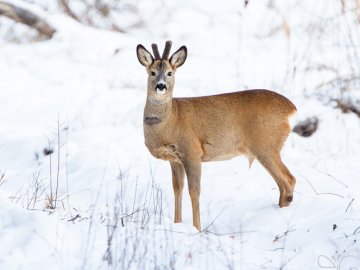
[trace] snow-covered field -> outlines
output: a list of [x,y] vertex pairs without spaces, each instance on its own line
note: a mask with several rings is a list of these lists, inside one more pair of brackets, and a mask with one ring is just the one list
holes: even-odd
[[[355,1],[348,1],[343,13],[340,1],[283,0],[277,1],[250,1],[245,9],[243,1],[163,1],[137,0],[136,4],[143,26],[130,28],[126,33],[118,33],[82,25],[65,15],[49,0],[13,0],[17,4],[28,8],[45,17],[58,31],[51,40],[34,42],[7,40],[9,33],[4,30],[11,26],[21,33],[27,29],[0,16],[0,177],[0,229],[0,269],[360,269],[360,118],[353,113],[344,114],[330,101],[338,96],[360,99],[359,79],[353,81],[342,91],[342,82],[327,82],[359,73],[360,24],[354,11]],[[204,163],[202,176],[201,213],[203,231],[199,233],[192,227],[191,204],[186,189],[184,193],[182,224],[173,224],[174,201],[169,163],[152,158],[144,144],[142,125],[143,108],[146,97],[146,72],[137,59],[134,48],[140,43],[149,49],[151,43],[157,42],[161,49],[168,38],[173,41],[173,51],[182,45],[188,47],[188,60],[176,73],[175,96],[196,96],[254,88],[272,89],[290,98],[299,109],[293,123],[316,115],[320,121],[318,130],[310,137],[304,138],[292,132],[282,152],[283,160],[297,179],[294,200],[290,207],[278,209],[278,190],[274,180],[256,161],[249,171],[246,158],[240,157],[229,161]]]

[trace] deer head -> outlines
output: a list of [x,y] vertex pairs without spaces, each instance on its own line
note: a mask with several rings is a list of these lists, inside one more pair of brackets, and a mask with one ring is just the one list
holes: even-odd
[[147,51],[143,45],[139,44],[137,47],[137,56],[140,63],[145,66],[148,73],[148,97],[152,100],[159,102],[160,101],[167,100],[171,98],[175,80],[174,76],[177,68],[184,64],[187,56],[187,50],[185,46],[180,47],[169,59],[170,52],[171,46],[171,41],[166,41],[165,48],[161,57],[160,56],[158,48],[156,44],[152,44],[153,55],[148,51]]

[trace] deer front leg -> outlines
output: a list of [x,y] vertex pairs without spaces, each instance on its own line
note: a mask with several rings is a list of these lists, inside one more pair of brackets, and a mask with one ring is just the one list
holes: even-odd
[[201,168],[201,162],[200,158],[191,158],[193,159],[188,159],[184,161],[184,166],[188,181],[188,185],[190,197],[191,198],[193,217],[193,226],[197,228],[199,231],[201,230],[200,215],[199,201],[200,193]]
[[183,165],[180,163],[174,162],[170,162],[172,173],[172,179],[175,201],[175,212],[174,223],[178,223],[182,222],[182,198],[184,182],[184,177],[185,173]]

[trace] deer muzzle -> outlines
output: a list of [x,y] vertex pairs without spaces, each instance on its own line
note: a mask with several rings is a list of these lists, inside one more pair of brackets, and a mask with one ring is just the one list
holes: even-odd
[[156,92],[159,94],[165,94],[166,90],[167,90],[167,86],[166,86],[165,82],[161,81],[159,81],[156,86]]

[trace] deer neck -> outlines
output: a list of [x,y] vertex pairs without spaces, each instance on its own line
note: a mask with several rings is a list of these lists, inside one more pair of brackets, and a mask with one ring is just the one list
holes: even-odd
[[155,125],[162,123],[166,123],[169,119],[171,117],[172,111],[172,98],[173,97],[169,96],[163,99],[159,99],[149,96],[148,95],[144,111],[144,125],[152,126]]

